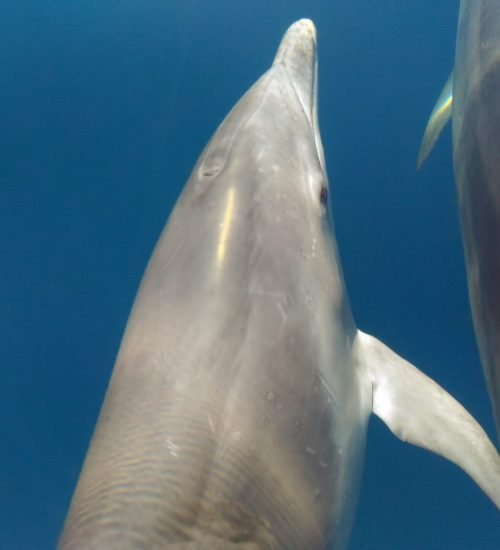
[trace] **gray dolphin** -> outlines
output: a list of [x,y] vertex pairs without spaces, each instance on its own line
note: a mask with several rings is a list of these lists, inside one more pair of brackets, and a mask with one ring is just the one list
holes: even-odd
[[454,167],[467,269],[469,293],[478,347],[490,397],[498,433],[500,438],[500,3],[496,0],[462,0],[460,6],[454,70],[444,89],[430,118],[424,136],[418,162],[422,164],[452,113]]
[[328,185],[317,117],[316,29],[310,20],[300,20],[290,27],[281,42],[273,64],[226,117],[201,156],[161,236],[146,271],[127,326],[99,420],[80,477],[60,541],[60,549],[206,548],[289,549],[344,548],[350,528],[357,496],[368,417],[373,410],[401,438],[437,452],[460,465],[496,503],[500,506],[500,460],[482,429],[456,401],[430,379],[371,336],[358,332],[352,317],[327,204]]

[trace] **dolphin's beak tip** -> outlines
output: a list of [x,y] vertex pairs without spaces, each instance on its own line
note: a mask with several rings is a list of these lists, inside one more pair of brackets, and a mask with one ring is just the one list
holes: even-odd
[[274,60],[274,64],[302,64],[310,62],[314,59],[317,45],[317,37],[316,28],[312,20],[303,18],[290,25],[282,39]]
[[312,20],[307,18],[304,18],[299,20],[294,24],[301,27],[303,31],[311,34],[313,39],[315,43],[317,34],[316,27]]
[[312,20],[307,18],[302,18],[297,21],[290,26],[285,34],[286,35],[292,34],[299,35],[312,39],[315,46],[317,42],[317,34],[316,27]]

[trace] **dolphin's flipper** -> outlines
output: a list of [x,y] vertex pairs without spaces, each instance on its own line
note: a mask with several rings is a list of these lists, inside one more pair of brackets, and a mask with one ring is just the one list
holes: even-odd
[[417,159],[417,167],[420,169],[431,152],[443,129],[452,116],[453,92],[453,71],[449,77],[434,107],[428,120]]
[[469,474],[472,478],[500,509],[500,457],[487,435],[470,414],[450,395],[436,383],[411,364],[399,356],[378,340],[359,331],[356,344],[359,348],[360,358],[372,377],[373,396],[372,411],[382,419],[394,434],[401,439],[434,452],[452,461]]

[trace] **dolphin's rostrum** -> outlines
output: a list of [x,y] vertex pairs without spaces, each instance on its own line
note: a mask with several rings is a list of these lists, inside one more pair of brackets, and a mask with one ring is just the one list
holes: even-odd
[[317,119],[316,31],[310,20],[299,20],[286,32],[272,66],[231,110],[199,159],[158,243],[146,271],[130,317],[103,406],[60,541],[60,548],[240,548],[287,549],[342,548],[347,540],[358,489],[367,420],[372,409],[402,438],[433,450],[460,464],[499,505],[500,501],[500,467],[497,453],[479,426],[462,407],[434,383],[375,339],[356,330],[348,301],[326,199],[328,185]]

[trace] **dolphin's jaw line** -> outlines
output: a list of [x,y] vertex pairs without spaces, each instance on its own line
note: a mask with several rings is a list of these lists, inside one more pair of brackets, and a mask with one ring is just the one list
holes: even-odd
[[[282,40],[272,66],[279,65],[285,74],[303,113],[313,133],[318,162],[324,177],[323,185],[328,187],[328,181],[323,148],[319,129],[317,109],[318,105],[318,74],[316,29],[313,22],[308,19],[301,19],[292,25],[288,30]],[[314,182],[310,182],[309,188],[309,194],[314,201],[318,200],[318,187]]]
[[273,66],[280,65],[284,68],[290,80],[308,118],[312,122],[314,105],[316,104],[317,65],[316,60],[317,45],[315,25],[308,19],[301,19],[289,27],[279,46],[278,51],[274,59]]

